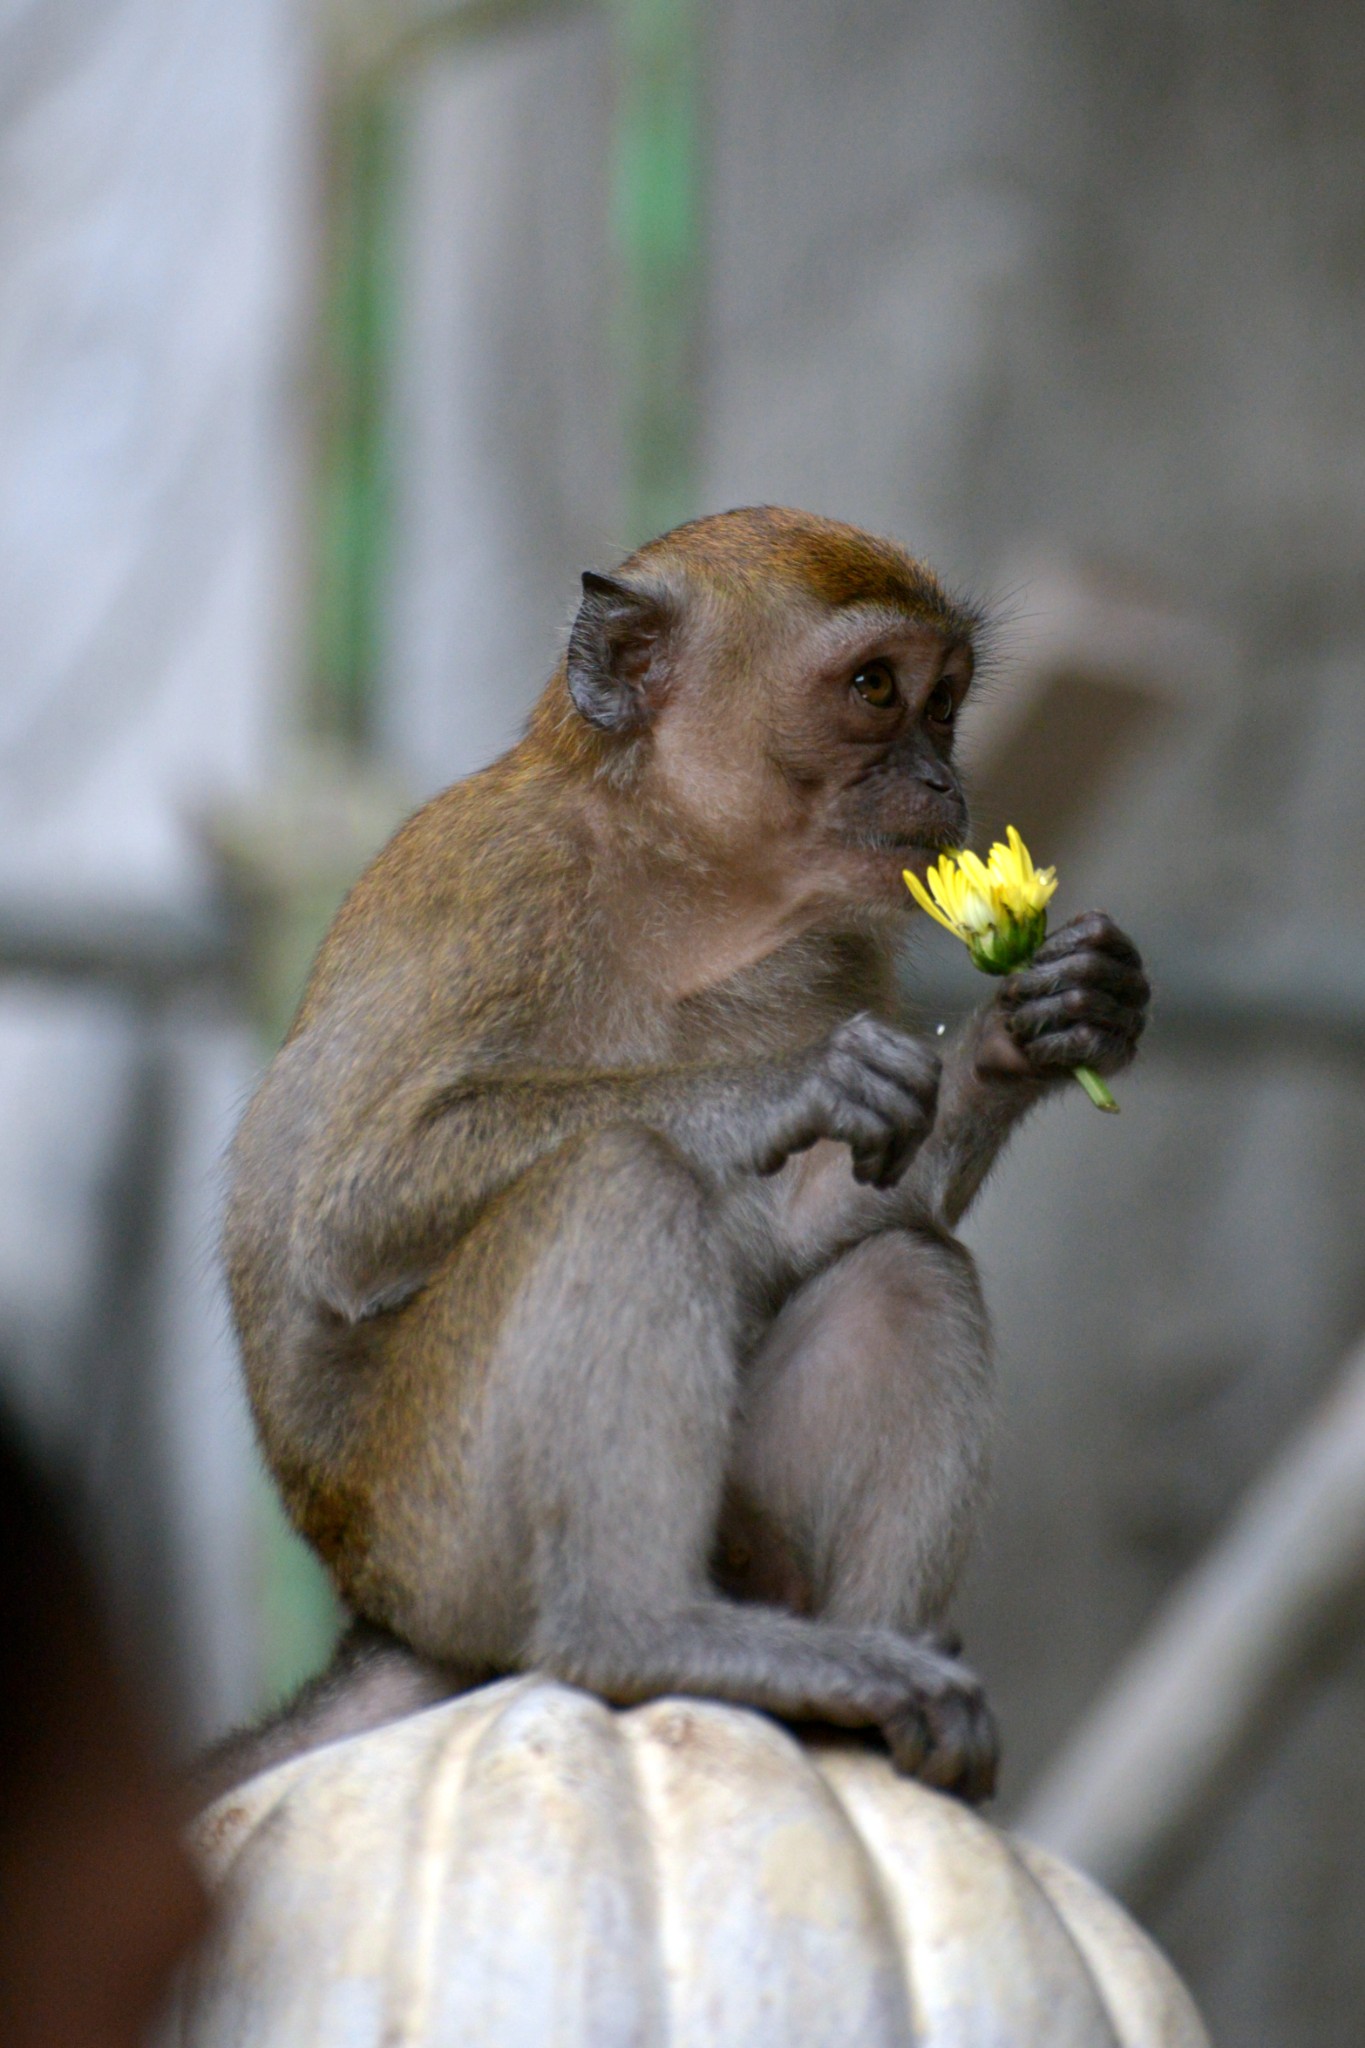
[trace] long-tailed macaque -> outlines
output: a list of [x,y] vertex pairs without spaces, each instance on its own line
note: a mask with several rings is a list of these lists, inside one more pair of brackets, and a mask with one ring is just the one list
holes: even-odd
[[992,1784],[995,1734],[977,1681],[933,1628],[954,1583],[982,1490],[991,1400],[988,1327],[972,1259],[952,1234],[1012,1126],[1081,1061],[1110,1074],[1133,1058],[1149,992],[1135,949],[1104,915],[1077,917],[993,993],[940,1057],[904,1028],[894,955],[912,906],[900,873],[965,840],[968,818],[953,758],[954,725],[972,679],[976,616],[899,547],[826,519],[763,507],[697,520],[640,549],[609,576],[588,573],[565,655],[513,751],[428,804],[392,839],[349,896],[322,947],[295,1024],[246,1116],[235,1146],[227,1240],[233,1302],[259,1434],[293,1519],[324,1559],[347,1607],[438,1667],[474,1676],[539,1668],[621,1703],[676,1691],[753,1704],[784,1717],[882,1729],[900,1767],[975,1799]]

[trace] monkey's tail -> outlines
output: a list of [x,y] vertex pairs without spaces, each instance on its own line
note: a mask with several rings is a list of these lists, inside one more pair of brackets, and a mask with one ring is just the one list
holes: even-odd
[[373,1729],[468,1690],[482,1678],[422,1658],[385,1630],[369,1622],[356,1619],[344,1633],[329,1665],[261,1723],[230,1733],[208,1749],[192,1767],[188,1784],[197,1811],[248,1779],[318,1747]]

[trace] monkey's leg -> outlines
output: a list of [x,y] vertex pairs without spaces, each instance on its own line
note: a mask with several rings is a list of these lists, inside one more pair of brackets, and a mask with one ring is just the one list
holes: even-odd
[[502,1669],[538,1667],[624,1703],[679,1690],[763,1706],[785,1717],[898,1729],[902,1762],[931,1764],[941,1783],[973,1782],[981,1751],[979,1693],[970,1675],[935,1645],[876,1628],[817,1621],[719,1598],[708,1576],[733,1423],[736,1386],[734,1262],[716,1203],[670,1145],[637,1126],[584,1134],[539,1164],[496,1201],[433,1285],[394,1321],[393,1352],[372,1421],[390,1483],[373,1499],[368,1560],[353,1593],[365,1610],[437,1661]]
[[732,1562],[732,1578],[742,1587],[746,1564],[759,1591],[785,1573],[814,1613],[842,1622],[914,1630],[937,1621],[961,1564],[983,1485],[991,1404],[988,1330],[972,1260],[955,1239],[929,1230],[890,1229],[868,1238],[798,1289],[785,1303],[747,1368],[730,1474],[732,1541],[752,1554]]

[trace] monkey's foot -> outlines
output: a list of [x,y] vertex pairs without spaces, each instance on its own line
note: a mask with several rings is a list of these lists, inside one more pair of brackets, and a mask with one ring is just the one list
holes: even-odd
[[954,1653],[946,1653],[939,1638],[925,1637],[916,1641],[930,1667],[915,1697],[883,1723],[883,1731],[896,1769],[975,1806],[994,1794],[999,1752],[998,1729],[979,1682]]

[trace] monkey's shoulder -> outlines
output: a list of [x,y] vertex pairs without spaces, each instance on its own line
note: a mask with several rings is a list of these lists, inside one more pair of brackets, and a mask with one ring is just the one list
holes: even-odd
[[572,802],[549,791],[537,805],[505,761],[431,798],[381,849],[348,894],[320,948],[295,1030],[306,1029],[325,1011],[383,1008],[388,1014],[403,1013],[414,1026],[433,1005],[443,1013],[459,994],[482,1007],[544,978],[550,962],[583,945],[593,929],[594,869],[592,836]]
[[371,863],[350,894],[337,927],[344,930],[346,917],[411,929],[430,922],[455,923],[526,916],[534,920],[539,904],[551,912],[588,892],[592,881],[594,841],[584,807],[573,791],[549,785],[538,788],[516,773],[512,756],[432,797],[397,831]]

